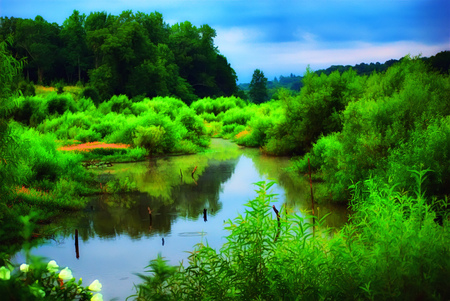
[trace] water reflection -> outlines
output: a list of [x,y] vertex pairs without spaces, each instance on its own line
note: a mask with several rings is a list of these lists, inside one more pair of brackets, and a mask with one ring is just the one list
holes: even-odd
[[[254,183],[262,180],[273,179],[279,184],[273,186],[273,192],[278,194],[278,201],[273,202],[273,219],[277,218],[276,211],[283,215],[284,210],[301,211],[308,210],[310,205],[309,183],[301,176],[292,174],[283,169],[289,165],[289,158],[275,158],[260,155],[257,149],[241,149],[228,141],[220,140],[213,140],[212,150],[206,154],[152,159],[146,162],[115,165],[102,171],[98,171],[100,177],[109,178],[126,179],[137,186],[140,192],[131,194],[101,195],[92,197],[86,210],[66,216],[58,222],[62,229],[57,236],[58,244],[51,242],[32,251],[36,255],[46,256],[57,261],[62,266],[69,266],[79,278],[81,275],[87,284],[98,278],[102,282],[105,300],[114,297],[123,300],[132,293],[133,283],[140,280],[132,274],[142,272],[149,260],[155,258],[160,253],[174,265],[187,258],[187,252],[196,244],[202,241],[217,249],[225,242],[226,231],[222,228],[224,221],[235,218],[237,214],[244,212],[244,204],[256,196]],[[348,219],[345,209],[328,206],[320,206],[315,209],[320,218],[329,212],[333,212],[327,219],[327,225],[338,227]],[[23,254],[17,254],[17,261],[21,263]]]

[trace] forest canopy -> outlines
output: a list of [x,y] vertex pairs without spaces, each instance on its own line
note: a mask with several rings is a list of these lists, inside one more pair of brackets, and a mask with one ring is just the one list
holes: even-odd
[[61,25],[50,23],[40,16],[36,16],[34,20],[30,19],[0,17],[0,42],[12,37],[9,49],[16,59],[27,59],[23,71],[25,80],[41,84],[53,84],[61,82],[68,84],[87,83],[97,90],[102,100],[107,99],[114,95],[125,94],[129,97],[137,97],[174,96],[189,104],[196,99],[208,96],[231,96],[237,92],[237,76],[226,59],[214,44],[215,30],[206,24],[196,27],[188,21],[169,25],[165,22],[161,13],[155,12],[148,14],[141,12],[124,11],[117,16],[102,12],[92,12],[87,16],[75,10]]

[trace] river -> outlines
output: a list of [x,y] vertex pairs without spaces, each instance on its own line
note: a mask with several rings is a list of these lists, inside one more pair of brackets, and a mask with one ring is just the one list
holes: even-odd
[[[55,260],[62,267],[69,267],[77,279],[82,277],[84,285],[88,285],[97,278],[103,284],[102,293],[105,300],[122,300],[134,293],[133,284],[140,282],[135,273],[143,273],[146,265],[160,253],[173,265],[186,264],[187,252],[192,250],[195,244],[203,242],[218,250],[225,241],[226,231],[222,228],[225,222],[236,217],[245,210],[244,204],[256,196],[254,182],[273,180],[277,183],[271,188],[278,196],[273,204],[279,209],[282,204],[303,214],[311,207],[310,185],[306,177],[285,170],[289,165],[289,158],[264,156],[256,149],[241,148],[230,141],[212,138],[211,149],[202,154],[156,158],[145,162],[121,163],[95,171],[106,180],[115,178],[132,183],[138,188],[139,192],[128,194],[107,194],[91,197],[88,206],[84,211],[67,215],[54,226],[52,238],[32,249],[31,254]],[[331,227],[341,227],[347,220],[347,209],[338,206],[322,205],[315,209],[319,216],[332,213],[326,220],[325,225]],[[22,251],[13,258],[18,263],[24,262],[24,255]],[[75,229],[79,234],[78,255],[75,246]],[[147,209],[151,208],[151,218]]]

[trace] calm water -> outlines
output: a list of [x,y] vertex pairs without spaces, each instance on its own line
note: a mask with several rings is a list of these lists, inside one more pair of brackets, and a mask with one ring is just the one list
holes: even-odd
[[[139,193],[97,196],[90,199],[90,203],[85,211],[70,215],[59,221],[55,236],[42,245],[32,249],[32,254],[54,259],[62,267],[70,266],[76,279],[82,276],[84,285],[88,285],[97,278],[103,284],[102,293],[105,300],[123,300],[134,292],[132,283],[139,283],[139,278],[133,273],[142,273],[146,265],[160,253],[173,265],[179,265],[182,260],[186,264],[186,259],[195,244],[203,242],[218,250],[225,241],[226,232],[223,227],[225,221],[234,218],[245,210],[244,204],[256,196],[254,183],[263,180],[273,179],[278,183],[272,187],[273,192],[279,195],[274,203],[278,209],[283,204],[302,212],[310,209],[310,189],[308,181],[303,177],[284,171],[289,164],[288,158],[277,158],[260,155],[257,149],[242,149],[231,142],[219,139],[213,139],[210,152],[198,155],[159,158],[144,162],[125,164],[116,164],[112,167],[97,171],[100,177],[107,179],[116,177],[133,183],[139,188]],[[332,211],[326,222],[328,226],[339,227],[347,221],[347,211],[339,207],[321,206],[318,211],[320,216]],[[79,231],[79,258],[76,258],[74,239],[75,228]],[[20,252],[14,259],[19,263],[24,262],[24,255]],[[152,217],[150,221],[147,207],[152,209]],[[194,177],[190,175],[196,166]],[[206,208],[206,221],[203,213]]]

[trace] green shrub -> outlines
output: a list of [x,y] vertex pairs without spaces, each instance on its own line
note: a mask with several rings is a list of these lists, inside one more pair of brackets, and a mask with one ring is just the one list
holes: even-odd
[[450,273],[449,221],[445,217],[442,227],[434,222],[436,215],[427,205],[419,187],[424,173],[415,172],[418,184],[416,197],[409,197],[395,191],[394,187],[377,186],[374,181],[369,180],[359,185],[352,203],[355,212],[350,223],[332,235],[321,227],[321,221],[316,221],[315,229],[308,220],[312,216],[305,216],[282,209],[279,222],[272,212],[273,195],[267,192],[271,185],[263,182],[258,183],[258,196],[246,204],[248,208],[243,215],[227,222],[226,228],[229,232],[226,242],[219,252],[201,243],[190,253],[188,266],[171,267],[160,257],[151,261],[147,271],[151,275],[139,275],[143,281],[136,288],[135,300],[149,299],[178,300],[216,299],[225,300],[412,300],[418,297],[428,300],[447,300],[450,296],[450,289],[447,284]]
[[63,82],[59,82],[55,84],[55,87],[57,91],[57,94],[62,94],[64,91],[64,86]]
[[184,126],[186,130],[182,136],[181,134],[181,138],[192,141],[195,144],[203,148],[209,146],[210,139],[206,134],[206,128],[204,123],[202,119],[195,114],[195,111],[189,108],[184,108],[179,111],[176,121],[177,122]]
[[80,98],[91,99],[93,103],[97,106],[99,105],[101,101],[100,96],[96,88],[92,87],[86,87],[82,92],[80,96]]
[[165,131],[161,126],[151,126],[147,127],[137,126],[135,133],[135,137],[133,140],[134,145],[145,148],[149,153],[150,155],[155,154],[159,154],[163,153],[163,143]]
[[66,95],[50,96],[48,100],[47,101],[48,112],[50,115],[57,114],[61,115],[65,112],[69,110],[72,112],[76,112],[76,106],[70,94]]
[[78,140],[84,143],[88,142],[92,142],[99,141],[102,137],[102,135],[92,129],[88,129],[90,130],[81,130],[77,131],[77,133],[73,138],[76,140]]
[[92,111],[96,109],[95,105],[93,101],[90,97],[80,97],[77,102],[78,110],[83,111]]
[[387,172],[390,176],[391,181],[398,183],[403,189],[411,191],[416,184],[414,180],[410,175],[410,170],[414,169],[418,170],[422,169],[426,169],[430,170],[427,178],[424,182],[424,187],[428,196],[438,195],[443,196],[450,195],[450,115],[445,118],[430,120],[425,126],[422,124],[418,125],[411,135],[410,139],[395,149],[392,149],[387,159]]
[[18,88],[21,92],[23,96],[36,96],[34,84],[31,82],[22,81],[20,82],[19,83]]
[[226,111],[221,117],[221,121],[222,121],[224,125],[232,124],[234,123],[242,125],[246,125],[249,120],[253,117],[254,113],[246,108],[234,108]]
[[214,99],[209,98],[204,98],[196,101],[191,104],[191,108],[195,110],[198,115],[205,113],[213,113],[216,117],[220,112],[225,112],[233,108],[239,107],[242,108],[246,106],[246,102],[239,98],[232,96],[230,97],[221,97]]

